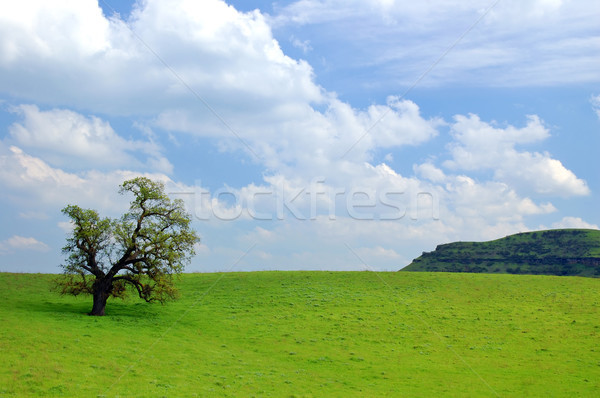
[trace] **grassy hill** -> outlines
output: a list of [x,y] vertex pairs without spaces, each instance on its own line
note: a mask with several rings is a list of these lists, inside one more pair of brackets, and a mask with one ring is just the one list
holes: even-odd
[[60,297],[48,291],[52,275],[0,273],[0,396],[118,397],[241,397],[264,396],[283,397],[476,396],[491,397],[597,396],[600,386],[600,279],[544,276],[429,273],[312,272],[263,272],[259,273],[187,274],[180,279],[181,300],[167,305],[151,305],[135,300],[109,300],[106,317],[88,317],[91,298]]
[[600,230],[572,229],[559,229],[515,234],[497,240],[486,242],[457,242],[438,246],[434,252],[424,252],[402,271],[429,271],[458,272],[534,274],[557,275],[600,276]]

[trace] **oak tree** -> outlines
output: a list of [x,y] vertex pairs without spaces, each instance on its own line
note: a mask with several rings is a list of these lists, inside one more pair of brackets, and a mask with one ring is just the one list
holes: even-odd
[[128,285],[146,302],[163,302],[176,298],[173,276],[182,272],[194,253],[194,246],[200,239],[191,226],[191,217],[185,210],[182,200],[171,200],[165,193],[163,184],[144,177],[139,177],[124,182],[120,187],[120,194],[133,194],[129,210],[118,219],[102,218],[95,210],[83,209],[76,205],[68,205],[61,211],[71,219],[73,228],[62,251],[67,257],[63,265],[64,273],[57,281],[57,287],[62,294],[92,294],[93,304],[90,315],[104,316],[108,297],[125,297]]

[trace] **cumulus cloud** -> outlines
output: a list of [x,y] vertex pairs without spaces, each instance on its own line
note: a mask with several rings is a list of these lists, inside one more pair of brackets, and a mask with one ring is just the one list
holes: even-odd
[[[369,248],[361,247],[354,250],[361,258],[380,257],[395,259],[398,259],[402,257],[393,249],[387,249],[380,246],[374,246],[376,247]],[[367,263],[368,260],[365,260],[365,263]]]
[[[395,270],[405,265],[424,248],[431,249],[437,244],[458,239],[490,239],[526,229],[522,222],[529,215],[546,213],[555,210],[551,204],[537,204],[528,198],[522,198],[502,183],[479,183],[465,176],[444,175],[443,181],[427,182],[401,176],[386,165],[371,166],[366,163],[355,176],[355,186],[343,187],[317,179],[307,182],[299,178],[291,180],[282,175],[266,177],[264,185],[229,189],[238,198],[234,204],[216,192],[190,197],[189,193],[208,192],[201,187],[193,187],[177,184],[164,175],[146,175],[166,182],[171,196],[186,200],[196,219],[201,218],[203,232],[211,249],[201,252],[190,270],[214,270],[235,264],[238,270],[275,269],[282,266],[303,269],[365,269],[364,264],[359,263],[349,247],[374,269]],[[97,208],[105,215],[119,214],[126,208],[127,199],[116,195],[115,188],[122,180],[136,176],[134,172],[88,172],[75,175],[55,168],[13,146],[0,159],[0,183],[21,200],[28,197],[32,208],[56,207],[75,201],[85,207]],[[248,221],[259,224],[249,233],[243,232]],[[202,218],[206,209],[220,217]],[[60,230],[69,231],[69,223],[59,222]],[[292,202],[278,202],[279,195],[287,196]],[[352,199],[352,192],[369,195]],[[248,248],[255,248],[248,255],[243,251]],[[269,216],[261,220],[257,213]],[[383,197],[380,192],[392,192]],[[393,213],[392,220],[385,217]]]
[[127,22],[116,18],[105,19],[96,1],[91,0],[76,2],[64,0],[47,5],[43,2],[6,8],[0,17],[0,70],[0,85],[14,96],[59,105],[123,115],[137,114],[152,115],[164,110],[184,108],[215,118],[205,103],[229,119],[230,115],[224,108],[252,113],[291,98],[300,102],[321,101],[321,89],[313,83],[312,68],[305,62],[293,60],[283,53],[260,12],[240,13],[222,1],[210,0],[201,2],[174,0],[137,3]]
[[[238,200],[230,209],[240,212],[242,216],[229,220],[237,225],[253,220],[261,225],[243,236],[242,247],[254,247],[273,256],[256,260],[263,268],[253,268],[250,254],[240,266],[244,269],[272,269],[283,263],[292,268],[339,269],[365,269],[353,253],[353,249],[368,265],[378,269],[398,269],[407,264],[420,250],[433,249],[436,244],[458,240],[482,240],[498,238],[509,234],[528,230],[525,221],[529,216],[555,213],[556,209],[550,202],[538,203],[530,198],[520,196],[506,184],[498,182],[480,182],[463,175],[447,175],[433,166],[423,167],[435,176],[434,181],[425,181],[401,176],[385,164],[356,169],[354,186],[337,186],[326,179],[309,181],[298,179],[290,180],[281,175],[266,177],[264,185],[248,187],[233,191]],[[291,202],[282,201],[282,196],[287,197]],[[256,220],[252,217],[257,214],[261,215]],[[313,255],[307,263],[309,252]]]
[[143,175],[162,182],[174,184],[168,176],[158,173],[141,173],[133,171],[119,170],[104,173],[94,170],[77,173],[72,173],[53,167],[40,158],[32,156],[15,146],[3,149],[0,143],[0,185],[4,187],[3,191],[0,195],[27,208],[32,209],[49,208],[56,212],[56,207],[76,202],[84,207],[108,209],[111,213],[123,211],[129,201],[116,193],[119,184],[128,179]]
[[294,47],[296,47],[302,50],[304,54],[306,54],[311,51],[312,51],[312,47],[310,45],[310,41],[308,40],[301,40],[296,37],[292,36],[291,38],[290,36],[290,41]]
[[598,225],[592,224],[585,221],[579,217],[574,217],[569,216],[561,218],[561,220],[552,224],[552,228],[573,228],[594,229],[599,229]]
[[516,128],[510,125],[505,128],[495,127],[491,124],[481,121],[477,115],[462,116],[457,115],[451,129],[455,142],[450,144],[451,160],[444,163],[446,167],[456,170],[492,170],[496,179],[527,191],[531,190],[536,193],[566,197],[582,195],[588,195],[590,191],[585,181],[578,178],[558,160],[553,158],[547,153],[520,151],[515,148],[518,144],[525,144],[540,141],[549,136],[549,132],[537,116],[529,116],[526,126],[522,128]]
[[57,225],[65,234],[71,233],[72,232],[74,227],[73,223],[66,221],[60,221],[62,222],[58,222]]
[[[373,105],[368,108],[367,112],[369,117],[368,122],[364,124],[369,133],[373,135],[374,144],[378,147],[383,148],[397,146],[422,144],[437,135],[437,127],[444,124],[442,120],[436,118],[428,120],[424,119],[420,114],[419,108],[414,102],[406,100],[401,101],[396,97],[389,97],[387,106],[381,106]],[[370,127],[368,123],[372,123]]]
[[600,120],[600,93],[599,95],[593,96],[590,99],[591,104],[594,111]]
[[[0,179],[5,187],[18,190],[25,190],[34,189],[39,190],[39,198],[45,198],[50,201],[51,195],[44,194],[45,189],[44,186],[48,187],[73,188],[82,185],[83,179],[74,174],[67,173],[62,170],[53,168],[40,159],[26,154],[19,148],[15,146],[11,146],[6,152],[0,154]],[[9,194],[9,190],[5,190],[5,194]],[[56,191],[53,189],[49,192]]]
[[50,250],[47,244],[43,243],[32,237],[26,237],[15,235],[5,240],[0,242],[0,254],[2,254],[13,251],[29,251],[46,252]]
[[[415,254],[415,243],[419,241],[418,247],[435,247],[435,241],[447,241],[447,228],[444,224],[430,220],[423,224],[414,224],[409,222],[362,220],[358,226],[355,220],[344,218],[331,219],[326,216],[319,216],[309,222],[299,222],[295,220],[285,220],[273,223],[247,233],[243,238],[243,247],[251,247],[256,244],[256,249],[264,252],[271,253],[272,257],[258,262],[265,270],[279,267],[284,263],[291,268],[307,269],[360,270],[370,269],[381,270],[397,270],[409,263]],[[267,227],[269,231],[269,238],[263,239]],[[240,267],[250,267],[251,261]],[[426,223],[436,223],[431,225]]]
[[[126,166],[133,168],[158,169],[157,171],[168,173],[172,172],[172,166],[169,161],[160,154],[160,148],[155,143],[135,140],[127,140],[116,134],[108,122],[94,116],[87,117],[73,111],[62,109],[54,109],[47,111],[41,111],[36,105],[21,105],[11,110],[23,118],[22,122],[15,123],[9,127],[10,138],[14,143],[35,153],[42,154],[45,159],[54,165],[76,169],[83,167],[120,168]],[[147,157],[146,162],[139,160],[137,154]]]
[[[411,35],[447,40],[446,20],[459,32],[482,11],[475,2],[399,3],[391,1],[354,2],[304,0],[282,8],[274,19],[257,12],[241,13],[222,1],[150,0],[137,3],[128,20],[104,17],[96,2],[58,0],[50,5],[38,0],[8,8],[0,16],[0,86],[3,92],[22,103],[39,103],[14,107],[20,119],[9,128],[9,136],[0,142],[0,196],[22,206],[24,214],[41,214],[69,203],[95,208],[108,215],[120,214],[129,200],[116,194],[116,187],[124,180],[140,175],[140,168],[151,172],[143,175],[169,183],[168,192],[187,201],[207,236],[208,249],[199,251],[196,264],[223,269],[238,263],[246,269],[299,268],[334,269],[364,269],[352,249],[375,269],[397,269],[409,262],[415,251],[432,249],[439,243],[460,239],[490,239],[527,229],[525,218],[557,211],[553,204],[534,195],[576,196],[589,193],[587,185],[550,154],[520,150],[520,146],[539,143],[550,135],[548,129],[533,115],[523,128],[497,126],[480,120],[476,115],[458,116],[451,125],[450,160],[442,167],[433,160],[413,166],[414,175],[403,175],[391,166],[374,160],[378,151],[425,144],[437,137],[445,121],[424,116],[416,102],[391,96],[386,102],[357,109],[317,84],[310,64],[286,56],[273,36],[270,26],[296,24],[364,21],[377,30],[385,13],[384,25],[394,34],[376,35],[384,41],[408,36],[407,46],[401,50],[390,41],[372,46],[373,50],[389,49],[373,56],[356,55],[375,64],[400,65],[409,72],[422,72],[423,59],[435,59],[444,48],[424,44]],[[211,192],[175,181],[170,163],[148,133],[145,140],[129,138],[105,121],[116,115],[134,116],[145,131],[169,134],[183,133],[216,140],[219,150],[245,152],[263,168],[263,181]],[[449,68],[431,76],[440,81],[455,72],[511,64],[520,56],[511,50],[510,41],[491,41],[485,49],[475,39],[446,60]],[[544,17],[530,16],[540,23],[547,17],[562,18],[555,5],[541,5]],[[468,175],[482,168],[493,172],[493,180],[480,180]],[[510,11],[500,7],[490,20],[492,30],[505,26],[497,16]],[[593,80],[597,67],[583,74],[568,73]],[[465,61],[475,54],[482,62],[470,66]],[[296,45],[317,45],[303,37]],[[56,222],[58,228],[68,232],[69,224]],[[357,46],[366,43],[357,29]],[[21,245],[36,243],[20,237]]]
[[[138,4],[127,21],[105,19],[95,3],[83,2],[71,10],[66,2],[53,3],[53,12],[48,12],[43,25],[35,23],[38,14],[48,11],[40,5],[29,14],[17,11],[4,13],[3,18],[12,33],[5,35],[4,47],[16,49],[0,63],[0,85],[17,97],[115,114],[155,115],[155,126],[165,130],[184,132],[226,140],[222,148],[245,151],[257,156],[270,171],[289,166],[299,169],[331,169],[326,159],[341,157],[348,149],[354,149],[349,156],[353,161],[366,161],[374,148],[421,144],[437,134],[438,119],[427,120],[420,115],[418,106],[410,101],[389,98],[387,105],[374,105],[363,111],[338,100],[315,83],[312,68],[306,62],[294,60],[284,54],[260,11],[241,13],[221,1],[192,2],[174,1],[150,1]],[[125,140],[114,133],[108,124],[96,118],[73,114],[63,109],[43,112],[23,105],[19,110],[27,120],[12,128],[14,143],[29,150],[32,144],[53,148],[55,166],[67,150],[71,156],[90,157],[90,161],[106,159],[102,154],[111,148],[116,159],[125,163],[131,155],[124,147],[148,153],[156,150],[148,143]],[[69,31],[62,31],[65,15],[72,15],[85,37],[98,37],[97,41],[86,46],[78,41],[68,41]],[[61,146],[75,127],[87,132]],[[153,162],[161,167],[159,171],[168,172],[169,162]],[[48,34],[48,26],[59,31],[57,35]],[[49,50],[43,58],[39,56],[42,47]],[[150,160],[165,160],[154,153]],[[318,104],[324,112],[317,111],[312,104]],[[161,64],[154,54],[160,54]]]
[[[108,41],[109,21],[102,16],[102,11],[95,1],[82,1],[58,0],[50,4],[42,0],[30,0],[6,7],[0,18],[0,29],[3,33],[0,43],[2,64],[9,65],[25,58],[33,59],[41,57],[47,59],[63,56],[71,57],[74,51],[81,54],[92,54],[107,50],[110,45]],[[42,19],[48,23],[36,23]]]
[[413,168],[416,174],[422,178],[424,178],[432,182],[437,183],[441,183],[446,180],[446,176],[443,171],[431,163],[424,163],[419,165],[415,165]]
[[[360,158],[377,146],[387,147],[419,144],[436,135],[439,121],[424,119],[413,102],[390,97],[386,105],[373,105],[364,112],[338,100],[315,83],[312,68],[306,62],[294,60],[283,53],[261,12],[240,13],[222,1],[193,2],[172,0],[138,3],[127,22],[104,17],[95,3],[83,2],[72,10],[65,1],[53,5],[53,12],[48,12],[43,26],[35,23],[37,16],[47,11],[41,5],[29,14],[17,11],[2,14],[12,33],[5,35],[4,47],[17,49],[0,64],[4,72],[0,78],[0,84],[17,97],[116,114],[157,115],[155,125],[163,129],[230,140],[224,148],[248,150],[235,136],[250,144],[250,152],[258,155],[268,168],[275,169],[287,164],[306,164],[319,158],[340,156],[360,139],[367,130],[372,130],[357,146],[354,156]],[[97,41],[86,46],[78,41],[68,41],[69,31],[62,30],[64,15],[72,15],[85,37],[97,37]],[[94,137],[97,145],[102,133],[106,139],[108,126],[102,126]],[[50,49],[45,58],[39,58],[39,47]],[[59,31],[59,35],[49,35],[48,26]],[[311,104],[319,104],[326,112],[316,111]],[[154,54],[158,54],[168,66],[162,65]],[[15,132],[15,136],[24,141],[26,136]],[[35,84],[43,75],[44,85]],[[315,149],[316,142],[323,146]]]
[[447,185],[447,189],[452,198],[450,202],[454,207],[455,213],[465,218],[484,218],[488,221],[496,220],[507,221],[522,221],[524,216],[550,213],[557,210],[551,203],[537,204],[533,202],[530,198],[522,198],[512,189],[506,184],[492,181],[483,183],[477,183],[473,178],[461,175],[454,178],[454,181],[449,185]]

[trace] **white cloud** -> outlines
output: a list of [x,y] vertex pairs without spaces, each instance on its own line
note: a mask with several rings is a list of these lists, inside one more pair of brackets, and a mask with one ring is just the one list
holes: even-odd
[[506,221],[522,221],[523,216],[550,213],[557,210],[551,203],[535,204],[531,199],[519,197],[517,193],[506,184],[498,182],[492,182],[478,183],[470,177],[461,175],[454,178],[446,187],[451,197],[450,201],[457,215],[466,218],[485,218],[489,223],[495,220]]
[[50,3],[40,0],[29,0],[5,6],[0,17],[0,49],[0,64],[10,64],[25,58],[33,59],[37,58],[50,59],[65,56],[71,59],[73,52],[83,54],[92,54],[104,51],[109,48],[108,37],[109,23],[102,15],[102,11],[96,1],[89,1],[57,0]]
[[[234,229],[253,219],[248,214],[247,203],[256,192],[273,193],[254,198],[252,209],[264,216],[257,227],[245,234],[242,241],[231,245],[236,248],[253,247],[272,256],[253,260],[250,255],[238,266],[242,269],[274,269],[284,263],[288,268],[313,269],[365,269],[364,264],[357,260],[352,249],[373,269],[396,270],[407,264],[423,250],[432,249],[438,244],[458,240],[482,240],[493,239],[529,229],[524,222],[529,216],[549,214],[557,210],[551,203],[537,203],[530,198],[520,196],[505,184],[497,182],[480,183],[466,176],[445,175],[432,165],[433,174],[442,177],[433,182],[426,182],[401,176],[385,165],[356,168],[354,185],[345,187],[337,186],[326,179],[320,184],[315,181],[289,180],[282,175],[267,177],[265,185],[244,188],[235,191],[243,216],[231,221],[227,229]],[[277,201],[280,194],[294,199],[290,205],[294,209],[279,218]],[[386,197],[389,202],[381,202],[381,192],[396,192],[400,194]],[[353,202],[351,192],[360,193],[359,200]],[[385,219],[391,212],[395,219]],[[207,239],[211,239],[211,233],[207,232]]]
[[[484,11],[494,3],[494,7],[477,24],[420,83],[420,85],[449,85],[460,84],[486,86],[523,86],[594,82],[600,81],[600,73],[595,66],[600,62],[600,48],[595,20],[600,19],[600,8],[594,0],[580,1],[558,1],[550,0],[526,1],[510,0],[485,4],[476,0],[440,0],[424,2],[384,1],[299,0],[275,9],[275,14],[270,20],[275,29],[293,32],[301,26],[311,25],[313,47],[328,46],[333,49],[344,48],[346,55],[341,63],[332,56],[327,61],[337,70],[354,70],[368,66],[377,72],[369,83],[377,86],[388,85],[392,82],[402,86],[412,83],[458,38],[483,15]],[[351,40],[347,36],[347,31],[352,31]]]
[[[116,134],[109,123],[95,116],[87,117],[73,111],[61,109],[54,109],[47,111],[40,111],[36,105],[20,105],[12,110],[24,119],[21,123],[15,123],[9,127],[10,139],[21,147],[42,154],[45,159],[54,165],[71,168],[92,167],[98,167],[114,169],[126,166],[136,168],[144,167],[167,173],[172,172],[173,167],[168,160],[161,155],[159,147],[151,142],[127,140]],[[136,158],[135,153],[140,153],[148,158],[145,164]]]
[[174,184],[168,176],[158,173],[141,173],[133,171],[120,170],[104,173],[92,170],[76,174],[67,172],[59,168],[54,168],[41,159],[28,154],[18,147],[13,146],[4,150],[0,142],[0,185],[4,189],[0,195],[33,211],[39,212],[45,210],[56,212],[56,207],[61,207],[71,203],[76,203],[84,207],[88,207],[106,209],[112,213],[123,211],[127,207],[128,200],[117,194],[117,187],[125,180],[142,175],[168,183]]
[[373,105],[369,107],[367,111],[369,116],[368,122],[364,124],[373,138],[376,146],[384,148],[387,147],[407,145],[417,145],[427,141],[437,135],[437,127],[444,123],[439,119],[426,120],[421,117],[419,108],[414,102],[405,100],[401,101],[396,97],[389,97],[387,106],[379,106]]
[[58,222],[57,225],[63,232],[68,233],[72,232],[73,230],[73,223],[65,221],[60,221],[62,222]]
[[478,116],[472,115],[468,116],[455,116],[455,122],[452,126],[452,134],[455,140],[449,147],[453,159],[445,162],[446,167],[456,170],[493,170],[495,178],[525,191],[532,191],[537,193],[567,197],[590,194],[590,191],[585,181],[577,178],[573,172],[564,167],[560,161],[551,157],[548,153],[519,151],[514,147],[519,144],[531,143],[545,139],[549,133],[537,116],[529,116],[526,126],[520,129],[510,126],[503,128],[496,127],[480,120]]
[[[354,186],[373,193],[376,205],[355,211],[373,213],[372,219],[356,220],[348,209],[348,195],[335,196],[339,186],[317,181],[287,180],[283,175],[267,177],[263,186],[250,186],[232,190],[241,200],[233,207],[214,195],[204,195],[200,201],[204,207],[208,204],[222,217],[202,221],[203,244],[210,245],[211,249],[201,251],[190,270],[211,270],[227,268],[243,257],[236,269],[252,270],[285,268],[308,269],[365,269],[348,247],[352,248],[374,270],[396,270],[407,264],[423,250],[432,249],[438,244],[459,239],[490,239],[527,229],[521,222],[529,215],[546,213],[555,210],[551,204],[535,204],[531,199],[521,198],[502,183],[481,184],[464,176],[447,176],[437,185],[401,176],[386,165],[372,166],[365,165],[355,177]],[[131,172],[108,173],[88,172],[77,176],[54,168],[16,148],[11,148],[10,155],[1,156],[0,184],[22,199],[27,196],[31,207],[52,209],[70,203],[98,209],[105,215],[119,214],[125,209],[128,199],[116,195],[116,186],[123,180],[136,174]],[[278,220],[278,205],[272,200],[279,194],[294,195],[303,188],[304,192],[293,204],[303,216],[299,220],[286,211],[284,219]],[[255,203],[253,210],[273,216],[269,221],[254,221],[248,211],[248,199],[257,193],[271,190],[276,195]],[[169,193],[174,197],[181,197],[177,193],[193,192],[202,188],[179,185],[160,175],[148,175],[170,183]],[[390,199],[395,207],[378,202],[377,190],[386,189],[405,193]],[[439,197],[439,201],[412,201],[413,193],[430,192]],[[387,214],[392,210],[397,211],[398,220],[381,220],[381,214]],[[66,233],[71,226],[62,221],[57,224]],[[244,250],[255,245],[255,252],[244,256]],[[324,192],[317,196],[315,204],[309,192]],[[227,218],[241,209],[243,217]],[[251,232],[244,233],[245,225],[255,225]],[[330,214],[331,197],[337,209]],[[432,217],[439,212],[439,221]],[[259,224],[246,224],[249,220]],[[183,194],[182,199],[191,199]],[[4,168],[10,164],[12,169]]]
[[375,257],[381,257],[393,259],[398,259],[402,257],[393,249],[387,249],[380,246],[377,246],[369,248],[361,247],[354,250],[368,265],[368,258]]
[[[397,270],[406,265],[417,255],[419,247],[435,247],[437,239],[445,240],[446,225],[437,222],[435,226],[416,224],[407,219],[399,221],[381,221],[367,220],[359,221],[341,217],[333,220],[326,216],[320,216],[306,223],[291,219],[264,224],[261,230],[254,230],[245,235],[241,247],[250,247],[255,244],[257,250],[272,254],[269,258],[263,258],[254,262],[265,269],[276,269],[283,264],[292,269],[326,269],[341,270],[345,269],[360,270],[370,269],[381,270]],[[262,269],[253,267],[249,257],[248,262],[239,266],[244,269]],[[269,238],[264,238],[265,230],[269,231]]]
[[593,96],[590,99],[591,104],[594,111],[600,120],[600,93],[599,95]]
[[305,55],[311,51],[312,51],[312,47],[310,45],[310,41],[308,40],[301,40],[296,37],[293,36],[289,38],[293,46],[298,48],[302,50]]
[[568,216],[561,219],[561,220],[552,224],[552,228],[572,228],[593,229],[599,229],[598,225],[592,224],[585,221],[578,217],[572,217]]
[[[280,10],[279,17],[270,20],[259,12],[241,13],[221,1],[153,0],[138,3],[129,20],[105,19],[95,1],[57,1],[50,6],[41,1],[7,7],[0,17],[0,92],[25,104],[15,108],[23,119],[12,125],[9,136],[0,143],[0,196],[18,204],[24,215],[51,214],[69,202],[97,209],[108,216],[121,213],[129,200],[118,196],[115,188],[126,179],[139,175],[138,169],[154,171],[143,175],[170,183],[169,191],[189,200],[193,210],[209,209],[220,216],[201,221],[204,242],[196,260],[203,266],[226,269],[240,259],[245,269],[302,268],[331,269],[365,269],[346,245],[352,248],[376,269],[399,269],[422,251],[456,239],[491,239],[527,229],[527,217],[552,213],[557,210],[552,203],[539,200],[539,195],[575,196],[589,193],[586,183],[547,153],[522,151],[518,146],[536,144],[549,136],[549,130],[533,115],[523,129],[483,122],[476,116],[458,116],[452,125],[451,159],[443,170],[434,160],[414,166],[414,175],[404,175],[387,164],[376,164],[374,157],[383,149],[421,145],[434,139],[445,122],[424,116],[416,102],[395,97],[359,110],[317,84],[310,64],[287,57],[272,36],[270,23],[321,23],[332,36],[322,35],[328,40],[348,39],[346,30],[335,24],[358,24],[351,39],[368,51],[355,53],[360,66],[367,62],[390,67],[387,72],[411,83],[446,47],[450,39],[461,33],[482,11],[480,2],[300,1]],[[524,76],[531,81],[568,82],[566,76],[544,73],[550,64],[562,66],[570,43],[573,56],[562,74],[585,81],[596,81],[597,69],[582,64],[582,50],[594,55],[597,44],[585,33],[581,39],[549,40],[548,19],[564,23],[575,11],[557,2],[533,6],[528,3],[510,20],[501,17],[511,15],[510,7],[497,9],[481,26],[480,35],[470,35],[431,73],[431,80],[437,84],[479,71],[485,84],[498,83],[484,72],[498,67],[500,77],[514,76],[513,84],[523,84]],[[182,133],[219,139],[219,150],[254,152],[263,170],[263,181],[230,189],[241,202],[233,203],[213,193],[199,198],[184,193],[203,189],[175,183],[170,161],[163,156],[154,135]],[[523,27],[533,26],[545,38],[543,63],[530,61],[541,54],[535,45],[522,63],[523,49],[515,49],[516,40],[529,40]],[[138,140],[117,133],[106,120],[115,115],[134,116],[146,139]],[[297,220],[289,210],[280,221],[278,195],[292,197],[301,192],[294,204],[305,219]],[[348,196],[355,189],[366,205],[350,211]],[[482,167],[494,174],[493,180],[479,180],[471,175]],[[254,223],[252,211],[274,216],[272,220]],[[375,45],[369,46],[364,27],[374,28]],[[318,47],[312,36],[296,45]],[[68,231],[69,224],[56,219],[57,228]],[[394,211],[399,219],[380,219]],[[550,53],[553,42],[559,51],[555,56]],[[373,219],[356,219],[370,212]],[[304,193],[319,191],[318,199]],[[374,73],[379,81],[394,82]],[[522,68],[522,74],[504,73]],[[589,64],[597,58],[588,54]]]
[[424,163],[419,165],[415,165],[414,168],[415,173],[421,177],[435,183],[441,183],[445,181],[446,177],[443,171],[431,163]]
[[[32,188],[38,191],[40,199],[51,200],[51,195],[45,192],[47,188],[54,187],[51,192],[68,188],[72,189],[83,185],[83,179],[74,174],[70,174],[58,169],[53,168],[40,159],[28,155],[19,148],[15,146],[11,146],[6,153],[0,154],[0,179],[5,187],[9,187],[18,190],[28,190]],[[9,193],[7,189],[5,193]]]
[[16,250],[19,251],[30,251],[45,252],[50,250],[47,244],[43,243],[32,237],[26,237],[15,235],[5,240],[0,242],[0,254],[2,254]]
[[26,220],[32,220],[30,219],[37,220],[45,220],[49,218],[49,216],[47,213],[39,211],[27,211],[23,212],[19,212],[19,217]]
[[[413,102],[390,97],[387,105],[374,105],[363,111],[352,108],[315,84],[312,68],[305,62],[291,59],[282,52],[263,15],[258,12],[242,13],[218,0],[199,2],[173,1],[149,1],[137,6],[126,25],[168,64],[168,69],[127,29],[123,21],[104,19],[96,4],[89,2],[72,9],[65,3],[56,3],[41,27],[29,14],[7,12],[3,17],[12,27],[8,46],[20,49],[1,65],[0,85],[17,97],[116,114],[157,114],[156,125],[164,129],[229,139],[230,149],[248,150],[234,136],[239,135],[271,170],[290,164],[304,166],[314,161],[317,168],[325,166],[320,159],[339,157],[372,127],[370,132],[353,151],[354,158],[366,160],[373,148],[420,144],[436,135],[439,121],[424,119]],[[72,14],[81,26],[83,36],[99,37],[98,42],[83,51],[81,42],[69,42],[67,32],[60,30],[65,15]],[[113,132],[107,132],[110,126],[104,125],[97,128],[85,144],[93,142],[98,149],[95,157],[100,160],[108,139],[111,148],[122,146]],[[56,143],[68,133],[52,133],[33,137],[45,137],[46,143],[66,151]],[[163,158],[155,156],[148,162],[162,171],[168,171]],[[28,136],[15,126],[16,144],[28,149],[24,143]],[[40,51],[39,46],[50,49],[44,60],[26,55]],[[312,107],[316,102],[328,110],[322,114]],[[47,26],[60,31],[58,35],[49,35]],[[122,150],[115,153],[125,159],[128,151]],[[88,124],[94,124],[95,118],[86,118]],[[129,146],[142,143],[128,141]],[[210,104],[210,111],[202,102]],[[52,76],[60,70],[61,76]]]
[[[267,169],[280,172],[292,178],[301,177],[307,180],[320,175],[324,175],[330,178],[342,178],[352,181],[356,172],[355,168],[363,168],[362,163],[370,161],[373,153],[377,148],[387,148],[422,144],[436,135],[441,121],[435,118],[427,119],[420,114],[419,107],[412,101],[399,101],[394,98],[390,98],[388,105],[374,105],[365,110],[355,109],[348,104],[330,97],[327,102],[327,109],[322,112],[317,111],[307,104],[274,107],[268,115],[253,116],[246,118],[243,114],[238,116],[236,123],[232,123],[234,130],[239,133],[258,157],[257,161],[261,162]],[[194,134],[201,132],[210,134],[213,129],[210,121],[206,127],[206,120],[200,115],[184,112],[164,113],[158,118],[161,127],[171,130],[182,130]],[[226,148],[247,151],[246,147],[233,137]]]
[[[183,108],[215,118],[202,102],[204,100],[219,113],[230,119],[223,107],[252,114],[292,98],[299,102],[321,101],[321,89],[312,82],[312,70],[306,62],[296,61],[284,55],[260,12],[240,13],[220,0],[208,0],[201,2],[181,0],[157,1],[152,0],[137,4],[127,22],[116,19],[106,19],[95,1],[88,0],[76,2],[64,0],[52,3],[51,7],[42,2],[6,8],[0,17],[0,71],[0,86],[15,97],[50,104],[122,115],[138,114],[153,115],[161,111]],[[202,100],[193,100],[198,95]]]

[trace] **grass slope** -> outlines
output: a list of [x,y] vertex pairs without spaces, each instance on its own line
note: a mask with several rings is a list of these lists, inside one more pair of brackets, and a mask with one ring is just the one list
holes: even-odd
[[450,272],[506,273],[527,274],[600,276],[600,230],[572,229],[562,229],[522,233],[508,236],[497,240],[486,242],[458,242],[440,245],[432,252],[425,252],[402,270],[407,271]]
[[263,272],[259,273],[185,274],[180,281],[182,300],[164,306],[150,305],[133,300],[109,300],[106,318],[84,316],[92,304],[89,298],[60,297],[48,291],[52,275],[0,273],[0,396],[175,397],[209,396],[344,397],[414,396],[505,396],[597,396],[600,391],[600,279],[538,276],[426,273],[312,272]]

